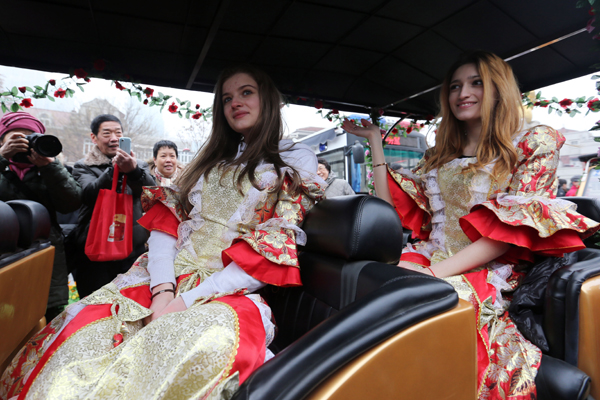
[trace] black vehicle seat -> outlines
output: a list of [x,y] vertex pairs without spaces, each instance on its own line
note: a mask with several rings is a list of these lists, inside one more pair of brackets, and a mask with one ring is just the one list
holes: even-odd
[[54,257],[54,248],[47,239],[50,231],[50,219],[47,211],[41,204],[25,200],[7,202],[0,202],[0,219],[3,223],[0,227],[0,289],[0,330],[2,337],[0,344],[0,375],[29,338],[45,325],[45,315]]
[[[589,238],[584,242],[588,248],[566,256],[572,259],[570,264],[555,271],[550,278],[546,292],[546,301],[544,309],[544,331],[550,347],[549,355],[565,361],[586,373],[591,379],[591,394],[595,399],[600,399],[600,253],[599,246],[595,244],[597,239]],[[600,221],[600,200],[595,198],[579,197],[570,197],[565,200],[576,202],[578,212],[596,221]]]
[[[310,211],[303,226],[309,240],[300,255],[303,286],[298,288],[283,288],[267,287],[262,293],[271,307],[279,330],[271,349],[279,354],[254,372],[240,387],[234,399],[259,399],[346,398],[350,392],[353,398],[436,398],[476,399],[476,352],[473,307],[468,303],[460,301],[452,286],[441,280],[397,267],[402,241],[402,229],[397,215],[391,206],[380,199],[367,196],[346,196],[322,201]],[[437,385],[429,384],[433,378]]]

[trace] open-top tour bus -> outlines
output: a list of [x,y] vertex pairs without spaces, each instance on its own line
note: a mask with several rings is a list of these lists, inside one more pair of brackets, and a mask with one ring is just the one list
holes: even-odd
[[[462,50],[480,48],[492,51],[511,62],[524,91],[591,73],[590,66],[598,61],[593,39],[586,29],[589,18],[587,8],[577,8],[574,0],[459,0],[455,1],[349,0],[269,0],[173,1],[166,3],[134,1],[77,2],[64,0],[49,2],[28,0],[4,4],[0,18],[0,64],[68,73],[80,67],[95,75],[126,82],[126,73],[143,83],[211,92],[219,70],[235,62],[250,62],[268,71],[291,103],[378,115],[423,119],[436,113],[436,90],[447,68]],[[273,309],[280,331],[271,349],[277,356],[254,372],[235,395],[239,399],[351,399],[365,398],[474,399],[478,395],[473,306],[459,299],[452,287],[444,281],[395,267],[401,253],[402,229],[394,209],[379,199],[366,195],[323,201],[310,211],[303,227],[309,238],[300,260],[304,287],[284,290],[264,289],[263,294]],[[585,399],[589,393],[600,399],[600,252],[591,241],[586,248],[570,258],[569,264],[555,272],[548,283],[543,326],[550,345],[549,354],[568,363],[573,369],[542,367],[537,382],[539,398]],[[49,220],[34,203],[1,204],[0,250],[0,364],[2,370],[22,343],[45,323],[43,318],[53,250],[46,242]],[[600,209],[593,198],[574,198],[582,214],[600,221]],[[576,368],[590,376],[569,393]],[[104,68],[93,68],[94,60],[104,60]]]

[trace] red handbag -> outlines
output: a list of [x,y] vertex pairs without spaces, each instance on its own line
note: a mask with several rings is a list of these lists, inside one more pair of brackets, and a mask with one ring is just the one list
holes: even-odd
[[85,247],[85,253],[91,261],[112,261],[126,259],[133,250],[132,241],[133,215],[133,201],[132,196],[126,193],[127,175],[123,177],[121,194],[117,192],[117,186],[119,171],[115,164],[111,190],[105,189],[100,189],[93,213]]

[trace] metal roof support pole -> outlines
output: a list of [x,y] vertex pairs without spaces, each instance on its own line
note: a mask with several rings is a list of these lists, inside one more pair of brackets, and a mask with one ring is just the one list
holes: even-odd
[[186,89],[191,89],[195,79],[206,57],[210,48],[215,37],[218,32],[219,28],[229,4],[230,0],[221,0],[219,6],[217,13],[215,17],[207,35],[200,54],[195,65],[187,83]]

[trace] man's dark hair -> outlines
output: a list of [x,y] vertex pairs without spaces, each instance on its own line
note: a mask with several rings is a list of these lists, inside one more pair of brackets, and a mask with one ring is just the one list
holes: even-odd
[[154,144],[153,150],[153,154],[154,158],[156,158],[160,149],[164,147],[166,147],[174,150],[176,154],[176,157],[178,157],[178,151],[177,146],[174,142],[167,140],[160,140]]
[[122,128],[123,130],[121,121],[116,116],[108,114],[103,114],[94,118],[92,122],[90,127],[93,134],[97,135],[101,124],[109,121],[118,122],[121,126],[121,130]]
[[567,184],[567,180],[565,179],[558,179],[558,186],[561,187],[563,186],[561,185]]
[[331,167],[327,161],[323,158],[318,158],[318,164],[321,164],[329,171],[327,172],[331,173]]

